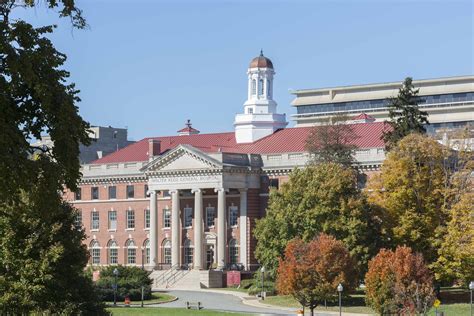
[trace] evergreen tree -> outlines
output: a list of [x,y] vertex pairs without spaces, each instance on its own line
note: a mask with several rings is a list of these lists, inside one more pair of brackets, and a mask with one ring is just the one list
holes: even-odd
[[[53,31],[53,26],[35,27],[20,19],[10,19],[11,12],[17,8],[33,8],[39,2],[27,0],[0,0],[0,309],[0,314],[40,314],[95,315],[105,313],[95,294],[91,280],[85,277],[84,269],[88,259],[87,251],[82,242],[85,238],[83,230],[74,225],[75,210],[61,198],[64,188],[75,189],[80,176],[79,165],[79,143],[89,144],[87,130],[89,125],[79,116],[76,104],[79,100],[78,92],[69,80],[69,73],[62,68],[66,59],[65,55],[57,51],[46,36]],[[80,28],[85,27],[85,22],[73,0],[48,0],[41,2],[52,9],[58,9],[61,17],[70,17],[73,26]],[[43,133],[49,134],[54,142],[53,149],[35,148],[30,144],[34,138],[39,139]]]
[[387,122],[392,128],[384,133],[383,138],[386,145],[386,149],[389,150],[395,146],[399,140],[400,140],[411,133],[426,133],[425,124],[429,124],[427,117],[428,113],[420,110],[418,105],[419,101],[418,92],[419,94],[419,89],[415,89],[412,82],[412,78],[407,77],[399,91],[398,96],[390,99],[389,108],[389,115],[390,121]]

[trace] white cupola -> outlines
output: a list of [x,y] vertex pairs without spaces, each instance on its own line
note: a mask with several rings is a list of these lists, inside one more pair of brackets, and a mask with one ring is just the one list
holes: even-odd
[[260,55],[252,60],[247,71],[248,77],[248,95],[247,100],[244,104],[244,113],[236,115],[234,124],[235,128],[235,134],[237,143],[250,143],[273,133],[277,130],[286,127],[287,123],[285,114],[279,114],[276,112],[277,104],[273,99],[273,77],[275,73],[271,60],[263,55],[262,50]]

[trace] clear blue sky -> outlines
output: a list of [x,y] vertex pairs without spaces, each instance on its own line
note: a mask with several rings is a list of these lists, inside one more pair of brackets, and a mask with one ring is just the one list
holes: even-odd
[[76,0],[91,28],[87,30],[72,30],[67,20],[58,21],[57,16],[43,7],[17,13],[37,25],[55,22],[59,26],[52,38],[58,49],[68,55],[67,67],[81,92],[80,114],[93,125],[128,126],[130,138],[136,140],[149,136],[174,135],[189,117],[194,126],[203,132],[231,131],[235,113],[241,112],[247,89],[246,69],[250,60],[263,48],[265,55],[272,59],[276,72],[274,92],[281,113],[295,114],[288,89],[314,88],[401,80],[408,75],[416,79],[473,74],[473,15],[473,1],[378,1],[315,1],[214,1]]

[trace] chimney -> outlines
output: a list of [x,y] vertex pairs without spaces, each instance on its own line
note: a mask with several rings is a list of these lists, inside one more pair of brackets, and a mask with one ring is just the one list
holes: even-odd
[[161,152],[161,141],[157,139],[149,139],[148,146],[148,153],[149,161],[151,161],[152,160],[154,156],[158,156]]

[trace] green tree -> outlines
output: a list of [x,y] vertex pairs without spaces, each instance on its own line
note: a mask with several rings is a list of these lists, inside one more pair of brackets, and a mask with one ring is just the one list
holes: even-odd
[[380,174],[370,179],[368,186],[369,196],[369,201],[379,205],[385,212],[383,224],[383,228],[391,233],[395,245],[406,245],[418,252],[422,253],[428,262],[433,262],[436,257],[437,232],[446,222],[447,217],[445,211],[445,176],[443,146],[434,140],[426,136],[418,134],[411,134],[402,139],[389,153],[382,166]]
[[[0,246],[0,311],[4,314],[24,314],[33,313],[98,314],[106,312],[97,300],[90,280],[86,278],[83,271],[88,259],[87,251],[82,243],[85,233],[73,225],[75,210],[61,199],[65,187],[74,190],[80,176],[78,155],[80,143],[89,144],[87,132],[88,124],[79,116],[76,104],[79,100],[75,86],[69,82],[69,73],[62,68],[67,56],[58,52],[46,36],[52,32],[53,26],[35,27],[25,21],[10,18],[12,11],[18,8],[33,8],[39,3],[32,0],[5,0],[0,2]],[[85,27],[85,22],[73,0],[48,0],[41,3],[52,9],[58,9],[60,17],[69,17],[74,27]],[[31,147],[30,142],[35,138],[40,138],[42,133],[48,133],[54,142],[52,150]]]
[[355,162],[354,154],[356,147],[353,142],[357,137],[354,132],[352,125],[347,124],[348,118],[346,114],[339,114],[330,118],[321,125],[313,127],[306,141],[306,149],[313,154],[313,163],[319,163],[330,162],[339,163],[345,166],[352,166]]
[[419,89],[415,89],[412,82],[412,78],[407,77],[399,90],[398,96],[389,99],[389,119],[388,123],[392,128],[384,132],[383,139],[386,145],[386,149],[389,150],[395,146],[399,140],[412,133],[420,133],[424,134],[426,131],[424,125],[429,123],[427,118],[429,113],[420,110],[418,105],[419,101],[418,92],[419,94]]
[[283,184],[279,191],[271,190],[266,216],[256,223],[255,236],[257,240],[256,257],[267,268],[274,271],[278,266],[278,259],[283,257],[286,246],[291,239],[298,237],[307,242],[311,240],[320,233],[327,233],[344,242],[359,265],[359,272],[363,272],[370,257],[376,253],[384,239],[379,230],[380,223],[377,209],[368,204],[364,196],[356,187],[356,172],[352,169],[333,163],[323,163],[316,165],[312,165],[302,169],[293,171],[288,182]]
[[289,242],[285,250],[285,255],[284,259],[280,259],[278,270],[277,286],[280,293],[292,295],[303,307],[309,307],[312,315],[314,310],[318,305],[327,300],[332,300],[336,297],[338,284],[343,284],[347,293],[355,289],[356,283],[355,265],[348,251],[342,242],[337,240],[333,237],[325,234],[321,234],[308,243],[304,243],[301,239],[294,239]]

